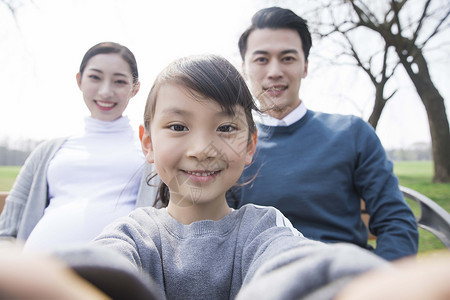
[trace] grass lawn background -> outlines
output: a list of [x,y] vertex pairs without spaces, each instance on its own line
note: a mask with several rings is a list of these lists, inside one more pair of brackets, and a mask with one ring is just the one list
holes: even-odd
[[[394,172],[397,176],[401,185],[411,188],[423,194],[437,203],[448,212],[450,212],[450,184],[435,184],[431,183],[433,175],[433,166],[432,162],[424,161],[417,162],[403,161],[394,163]],[[421,253],[438,249],[445,249],[444,245],[441,243],[437,237],[423,229],[419,229],[420,238],[419,241],[419,252]],[[408,201],[413,210],[416,215],[421,213],[418,206],[414,201]]]
[[[397,176],[401,185],[411,188],[423,194],[436,202],[448,212],[450,212],[450,184],[434,184],[431,182],[433,174],[433,167],[432,162],[428,161],[412,162],[410,161],[394,162],[394,172]],[[422,253],[433,250],[444,249],[444,245],[433,235],[425,230],[419,229],[420,236],[419,245],[419,252]],[[11,188],[20,168],[19,166],[0,166],[0,191],[9,191]],[[413,210],[416,215],[421,213],[418,206],[414,201],[408,201]]]
[[10,190],[19,171],[21,167],[19,166],[0,166],[0,191],[8,191]]

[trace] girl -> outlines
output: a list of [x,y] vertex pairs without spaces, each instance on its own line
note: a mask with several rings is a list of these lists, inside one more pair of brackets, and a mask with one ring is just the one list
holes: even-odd
[[138,70],[134,55],[128,48],[117,43],[105,42],[96,45],[89,49],[83,58],[76,80],[91,115],[85,119],[85,130],[83,135],[57,139],[41,144],[29,157],[23,167],[12,189],[0,218],[0,237],[15,238],[21,241],[26,241],[25,249],[48,249],[58,245],[90,241],[102,231],[103,227],[118,217],[126,215],[137,206],[152,204],[151,189],[146,184],[140,185],[145,160],[139,146],[139,141],[129,123],[129,118],[122,116],[130,100],[139,90]]
[[[82,276],[92,281],[96,274],[85,270],[113,268],[128,270],[133,268],[149,275],[153,280],[147,279],[147,285],[154,281],[152,293],[171,299],[233,299],[237,297],[252,299],[290,299],[321,293],[330,299],[347,280],[366,270],[384,264],[381,259],[355,246],[327,245],[304,238],[279,211],[271,207],[262,207],[249,204],[237,210],[229,209],[224,193],[239,179],[245,165],[250,163],[256,147],[256,130],[252,117],[253,99],[239,72],[225,59],[215,56],[202,56],[182,59],[174,62],[159,74],[150,92],[145,109],[142,148],[148,163],[154,163],[158,174],[163,181],[159,196],[163,208],[148,207],[135,210],[128,216],[108,226],[94,242],[95,247],[66,251],[59,253]],[[110,283],[110,288],[116,288],[117,284]],[[102,287],[108,294],[108,288]]]

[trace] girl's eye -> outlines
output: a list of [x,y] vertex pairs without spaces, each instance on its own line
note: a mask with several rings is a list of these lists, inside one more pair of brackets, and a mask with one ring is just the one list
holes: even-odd
[[237,128],[235,126],[231,125],[223,125],[219,127],[218,126],[217,131],[221,132],[230,133],[237,130]]
[[187,127],[184,126],[180,124],[175,124],[168,127],[170,128],[170,129],[174,131],[186,131],[188,130]]

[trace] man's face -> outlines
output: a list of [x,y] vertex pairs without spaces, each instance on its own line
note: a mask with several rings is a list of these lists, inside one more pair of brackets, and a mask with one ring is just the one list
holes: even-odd
[[308,65],[305,58],[300,37],[297,31],[289,29],[267,29],[256,29],[249,35],[247,43],[247,50],[244,57],[243,68],[244,75],[248,83],[253,96],[259,100],[262,110],[268,114],[278,119],[282,119],[300,104],[299,91],[302,79],[306,77]]

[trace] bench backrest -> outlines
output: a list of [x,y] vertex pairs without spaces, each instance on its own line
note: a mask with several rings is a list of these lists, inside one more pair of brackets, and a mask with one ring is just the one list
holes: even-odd
[[7,192],[0,192],[0,214],[2,211],[6,200],[6,196],[7,197],[9,193]]
[[[400,190],[402,191],[404,198],[412,200],[418,203],[421,211],[420,216],[416,216],[418,227],[425,229],[435,235],[444,244],[446,248],[450,249],[450,214],[435,202],[424,195],[412,189],[406,187],[400,186]],[[361,201],[362,218],[367,227],[369,220],[370,217],[368,213],[365,209],[364,201]],[[377,238],[371,234],[369,236],[369,240]]]

